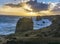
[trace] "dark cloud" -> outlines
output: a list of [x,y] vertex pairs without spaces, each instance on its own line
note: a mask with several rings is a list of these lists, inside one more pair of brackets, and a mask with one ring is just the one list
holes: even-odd
[[48,10],[49,4],[41,3],[43,2],[39,3],[33,1],[29,1],[29,2],[26,3],[29,4],[30,4],[32,9],[33,9],[34,12],[40,12],[38,11]]
[[21,4],[20,3],[16,4],[9,3],[11,4],[5,4],[5,6],[14,7],[21,7]]
[[[49,6],[49,4],[41,3],[43,2],[39,3],[35,1],[29,1],[25,3],[31,5],[31,9],[32,8],[34,12],[40,12],[38,11],[48,10]],[[15,7],[21,7],[21,3],[17,3],[19,4],[5,4],[6,6]],[[28,10],[27,9],[27,11],[28,11]]]

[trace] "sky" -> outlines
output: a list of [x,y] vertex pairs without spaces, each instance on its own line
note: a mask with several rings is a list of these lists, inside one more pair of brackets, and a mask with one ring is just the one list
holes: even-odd
[[47,2],[45,3],[52,2],[59,2],[59,0],[38,0],[38,2]]
[[[32,11],[32,12],[27,12],[25,9],[28,9],[31,10],[31,8],[29,8],[30,5],[28,6],[27,4],[26,6],[23,6],[23,8],[21,7],[20,8],[15,8],[15,7],[8,6],[7,8],[6,6],[3,5],[7,3],[16,3],[19,2],[20,0],[0,0],[0,15],[2,13],[2,14],[12,15],[12,14],[15,15],[15,14],[17,15],[18,14],[18,15],[23,15],[24,16],[24,15],[29,15],[32,16],[31,14],[33,14],[34,17],[38,13]],[[49,7],[49,9],[45,11],[45,10],[39,12],[40,16],[42,14],[43,15],[44,14],[52,15],[52,14],[55,15],[57,14],[60,15],[60,2],[59,2],[60,0],[37,0],[38,2],[46,2],[44,4],[47,3]],[[50,3],[49,5],[48,3]],[[41,9],[41,8],[38,8]],[[56,3],[58,3],[56,4]],[[25,8],[23,9],[23,8]],[[25,14],[23,15],[23,14]],[[59,3],[58,2],[59,2]],[[39,7],[39,6],[38,7]],[[44,7],[43,7],[44,8]]]
[[[0,6],[6,3],[17,2],[21,1],[19,0],[15,0],[17,1],[13,0],[0,0]],[[59,2],[59,0],[38,0],[38,2],[47,2],[45,3],[52,2]]]

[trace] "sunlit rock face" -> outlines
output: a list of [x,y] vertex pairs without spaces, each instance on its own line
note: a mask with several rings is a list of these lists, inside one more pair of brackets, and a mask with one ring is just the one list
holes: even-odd
[[16,28],[16,34],[18,32],[22,32],[30,30],[33,30],[33,22],[31,18],[30,18],[22,17],[24,18],[20,18],[17,23]]

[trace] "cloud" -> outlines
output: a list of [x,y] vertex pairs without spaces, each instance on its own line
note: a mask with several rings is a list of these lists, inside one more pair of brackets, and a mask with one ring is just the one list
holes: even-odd
[[27,4],[31,5],[31,9],[32,8],[34,12],[40,12],[38,11],[48,10],[49,4],[43,3],[44,2],[39,3],[33,2],[34,1],[30,2],[27,2]]
[[52,9],[52,13],[53,12],[56,14],[60,14],[60,3],[55,4],[57,5]]
[[21,4],[20,3],[16,4],[9,3],[11,4],[5,4],[5,6],[14,7],[21,7]]
[[[36,2],[30,3],[30,2],[26,3],[26,6],[23,5],[23,7],[21,6],[21,3],[18,3],[18,4],[5,4],[5,6],[4,7],[0,8],[0,13],[4,13],[5,14],[6,13],[6,14],[9,14],[12,15],[13,14],[14,15],[15,14],[15,15],[24,16],[25,15],[26,16],[27,15],[27,16],[30,16],[30,15],[32,16],[37,16],[38,15],[37,12],[39,12],[39,15],[41,15],[41,14],[47,14],[50,15],[51,14],[52,15],[52,12],[53,14],[60,14],[60,3],[49,3],[49,4],[43,3],[41,2],[41,3],[36,3]],[[32,9],[32,11],[30,11]],[[31,15],[32,13],[33,15]],[[28,5],[27,5],[28,4]],[[33,12],[34,12],[34,13]]]
[[[26,3],[27,6],[27,4],[31,6],[30,8],[35,12],[40,12],[41,11],[48,10],[49,6],[49,4],[44,3],[40,2],[42,3],[32,2],[34,1],[30,2],[30,1]],[[22,7],[22,4],[21,3],[15,4],[10,4],[12,3],[8,4],[5,4],[5,6],[14,7],[12,8],[18,7],[16,8],[21,7]],[[24,10],[28,11],[30,10],[26,9]],[[24,6],[24,5],[23,4],[23,6]]]
[[49,10],[53,10],[56,5],[56,3],[50,3],[52,2],[48,3],[49,5]]
[[[35,13],[36,12],[43,11],[44,10],[48,10],[49,4],[41,3],[37,3],[32,1],[31,3],[30,1],[26,3],[29,4]],[[8,4],[5,4],[5,6],[14,7],[21,7],[22,4],[21,3],[15,4],[10,4],[12,3]]]

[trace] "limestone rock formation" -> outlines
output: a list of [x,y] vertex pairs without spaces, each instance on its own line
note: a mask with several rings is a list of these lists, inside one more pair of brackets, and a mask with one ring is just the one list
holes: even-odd
[[24,18],[20,18],[17,23],[16,28],[16,32],[22,32],[30,30],[33,30],[33,22],[31,18],[22,17]]

